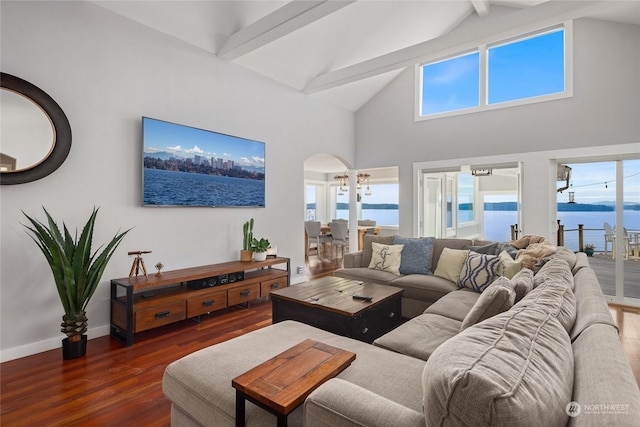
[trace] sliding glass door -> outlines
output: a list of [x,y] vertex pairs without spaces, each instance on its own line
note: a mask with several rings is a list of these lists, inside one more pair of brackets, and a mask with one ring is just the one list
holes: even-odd
[[599,280],[603,292],[611,301],[640,306],[640,249],[638,245],[638,237],[640,233],[640,159],[580,163],[567,163],[571,170],[570,188],[558,194],[558,208],[557,217],[563,227],[564,245],[575,251],[587,251],[593,245],[594,251],[589,260]]

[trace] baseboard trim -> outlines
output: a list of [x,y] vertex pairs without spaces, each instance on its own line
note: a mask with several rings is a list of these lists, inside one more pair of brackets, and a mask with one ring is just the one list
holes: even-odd
[[[65,336],[61,335],[60,336],[53,338],[7,349],[0,350],[0,363],[2,363],[43,352],[61,348],[64,337]],[[110,334],[110,329],[109,325],[105,325],[91,328],[87,331],[88,339],[96,338]],[[62,359],[62,354],[60,356]]]

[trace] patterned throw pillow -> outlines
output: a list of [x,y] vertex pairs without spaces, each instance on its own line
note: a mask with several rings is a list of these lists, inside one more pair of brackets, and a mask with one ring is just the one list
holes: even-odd
[[481,293],[496,277],[498,268],[502,265],[499,256],[492,255],[478,254],[474,252],[469,252],[464,262],[457,284],[459,288],[468,288]]
[[434,275],[445,279],[455,283],[459,281],[462,268],[469,252],[468,250],[452,249],[445,247],[442,252],[438,261]]
[[404,245],[388,245],[372,242],[372,257],[368,268],[377,270],[384,271],[398,275],[401,262],[401,255]]
[[398,236],[394,236],[394,244],[400,244],[404,245],[401,257],[401,262],[399,270],[400,274],[418,274],[431,275],[431,261],[434,237],[416,238],[407,238]]

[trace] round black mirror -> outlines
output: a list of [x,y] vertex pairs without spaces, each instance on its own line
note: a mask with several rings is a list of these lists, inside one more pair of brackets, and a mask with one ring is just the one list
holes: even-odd
[[52,173],[65,161],[71,146],[71,130],[69,122],[61,107],[46,93],[31,83],[9,74],[0,73],[0,108],[2,112],[2,126],[0,130],[0,184],[7,185],[26,183],[42,178]]

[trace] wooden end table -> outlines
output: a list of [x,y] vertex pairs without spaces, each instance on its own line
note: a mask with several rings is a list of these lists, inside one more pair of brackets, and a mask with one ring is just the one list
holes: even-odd
[[349,366],[356,357],[355,353],[350,352],[312,340],[308,339],[248,371],[232,380],[232,385],[236,390],[236,426],[245,426],[245,399],[276,415],[278,427],[287,427],[287,415],[301,404],[311,392]]

